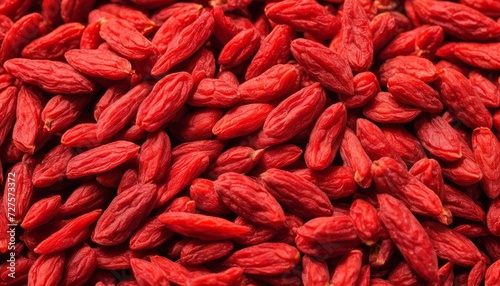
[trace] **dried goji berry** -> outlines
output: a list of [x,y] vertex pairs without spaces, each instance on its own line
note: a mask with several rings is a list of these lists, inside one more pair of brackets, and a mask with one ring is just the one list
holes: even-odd
[[[285,218],[283,210],[276,200],[266,189],[250,178],[244,175],[235,173],[228,172],[220,176],[214,183],[215,188],[225,205],[235,213],[252,222],[266,226],[277,228],[281,227],[285,220]],[[255,212],[255,209],[259,209],[259,212]]]
[[170,212],[160,215],[159,220],[172,230],[187,236],[197,238],[204,240],[219,240],[231,238],[250,231],[249,227],[242,226],[218,217],[209,216],[198,214],[193,214],[178,212]]
[[117,195],[102,214],[98,221],[92,234],[92,240],[98,244],[107,246],[118,245],[127,240],[127,239],[143,219],[151,212],[155,205],[157,198],[156,186],[152,184],[137,184]]
[[115,51],[129,59],[140,60],[145,58],[154,52],[154,48],[151,42],[138,31],[127,21],[119,19],[110,19],[102,22],[100,30],[100,35]]
[[496,198],[500,195],[500,167],[497,163],[500,156],[500,143],[495,135],[491,131],[490,129],[482,127],[474,130],[472,134],[472,147],[476,161],[481,169],[483,175],[480,182],[483,189],[487,196],[493,199]]
[[310,218],[315,217],[333,215],[333,208],[326,194],[319,189],[318,187],[299,176],[289,172],[277,169],[270,169],[260,175],[265,187],[276,199],[279,203],[283,205],[286,210],[301,217]]
[[[59,283],[62,278],[65,260],[65,256],[64,252],[57,252],[59,253],[46,254],[39,256],[29,270],[28,278],[30,285],[55,285]],[[47,274],[50,273],[50,275]]]
[[152,132],[156,131],[166,123],[173,119],[176,112],[179,111],[183,104],[186,102],[193,85],[192,78],[187,72],[179,72],[166,76],[156,83],[148,96],[143,100],[138,109],[137,114],[136,124],[143,129]]
[[[438,277],[438,270],[437,257],[430,239],[423,227],[405,206],[402,202],[391,196],[386,194],[377,195],[380,206],[379,216],[390,236],[412,269],[428,281],[436,281]],[[392,213],[392,211],[398,214],[395,217]]]
[[77,23],[68,23],[58,27],[48,34],[33,41],[26,46],[22,51],[22,57],[34,59],[51,59],[58,60],[63,58],[65,52],[79,47],[81,38],[85,27],[83,24]]
[[299,263],[300,259],[300,252],[295,247],[282,243],[263,243],[261,244],[241,249],[232,254],[224,263],[225,265],[233,267],[242,267],[244,273],[253,274],[269,275],[285,273]]
[[300,1],[289,0],[276,3],[271,3],[265,6],[265,13],[269,19],[278,24],[286,24],[299,31],[309,32],[320,38],[328,39],[334,36],[338,31],[341,25],[341,24],[338,18],[330,14],[326,8],[314,1]]
[[66,172],[67,178],[75,178],[97,174],[113,169],[113,168],[122,164],[137,154],[140,147],[133,143],[125,141],[115,141],[115,142],[103,145],[87,151],[73,157],[68,163]]
[[96,210],[85,214],[84,214],[69,221],[58,230],[50,235],[42,241],[34,249],[34,253],[43,254],[55,253],[72,247],[81,243],[89,238],[91,231],[90,226],[101,216],[102,210]]
[[94,92],[96,87],[93,82],[86,78],[75,70],[69,65],[65,63],[47,60],[35,60],[19,58],[6,61],[4,67],[7,71],[16,77],[27,83],[33,84],[48,92],[54,93],[73,94],[86,94]]
[[291,42],[291,50],[293,55],[300,64],[311,76],[322,84],[329,90],[349,95],[353,95],[354,91],[352,71],[348,63],[342,56],[322,45],[313,41],[304,39],[297,39]]

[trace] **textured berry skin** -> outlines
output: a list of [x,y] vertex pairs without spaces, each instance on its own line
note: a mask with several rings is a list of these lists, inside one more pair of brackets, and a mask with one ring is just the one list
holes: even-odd
[[[411,268],[428,281],[436,281],[438,277],[437,257],[430,239],[422,226],[406,207],[401,202],[392,196],[383,194],[377,196],[380,205],[379,216],[393,241],[405,257]],[[396,212],[400,215],[399,219],[392,215],[391,212]]]

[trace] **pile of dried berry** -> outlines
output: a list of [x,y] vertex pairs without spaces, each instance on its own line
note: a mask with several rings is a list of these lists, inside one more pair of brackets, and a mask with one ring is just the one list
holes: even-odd
[[500,285],[500,1],[496,0],[209,0],[179,2],[172,0],[0,0],[0,184],[3,190],[0,211],[0,285],[118,285],[205,285],[209,286],[272,285],[338,286],[425,285]]

